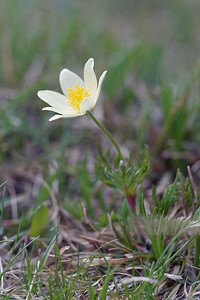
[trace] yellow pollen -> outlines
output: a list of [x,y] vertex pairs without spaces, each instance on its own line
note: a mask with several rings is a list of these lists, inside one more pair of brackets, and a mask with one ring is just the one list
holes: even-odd
[[80,86],[79,84],[72,88],[70,87],[67,91],[66,95],[68,96],[68,102],[72,108],[73,107],[76,110],[80,110],[80,105],[82,101],[85,97],[89,97],[90,95],[88,91],[83,88],[78,87]]

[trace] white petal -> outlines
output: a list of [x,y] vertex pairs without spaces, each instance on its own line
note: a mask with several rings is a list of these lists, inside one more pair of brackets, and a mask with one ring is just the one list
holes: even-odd
[[70,108],[61,109],[58,107],[45,107],[41,110],[52,111],[63,115],[68,114],[77,115],[77,113],[73,108],[69,107]]
[[84,114],[88,111],[92,109],[95,105],[95,101],[93,97],[86,97],[88,98],[84,98],[80,105],[80,110],[81,114]]
[[62,109],[71,108],[70,104],[66,101],[68,101],[67,97],[59,93],[52,91],[45,90],[43,91],[39,91],[37,94],[40,99],[52,106],[58,107],[58,108]]
[[61,115],[55,115],[48,120],[51,121],[61,118],[63,118],[63,116]]
[[63,93],[64,94],[66,95],[69,88],[73,88],[77,85],[80,85],[81,88],[85,88],[85,85],[83,81],[79,76],[67,69],[63,69],[61,72],[59,77],[61,89],[62,89]]
[[84,78],[85,86],[86,90],[88,90],[90,95],[93,97],[95,96],[97,89],[97,81],[95,73],[93,69],[94,67],[94,59],[92,58],[90,58],[86,63],[84,67]]
[[70,118],[80,116],[84,114],[79,114],[81,113],[77,114],[71,114],[59,115],[55,115],[48,120],[51,121],[61,118]]
[[104,71],[100,77],[97,90],[95,97],[95,105],[96,103],[96,102],[98,99],[101,89],[102,84],[104,79],[107,72],[108,71]]

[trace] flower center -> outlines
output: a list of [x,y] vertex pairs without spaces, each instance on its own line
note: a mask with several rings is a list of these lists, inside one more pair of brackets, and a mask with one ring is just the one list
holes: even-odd
[[80,83],[73,88],[70,87],[67,91],[66,95],[68,96],[68,102],[72,108],[73,107],[76,110],[80,110],[80,105],[82,101],[85,97],[89,97],[90,95],[88,91],[83,88],[80,88]]

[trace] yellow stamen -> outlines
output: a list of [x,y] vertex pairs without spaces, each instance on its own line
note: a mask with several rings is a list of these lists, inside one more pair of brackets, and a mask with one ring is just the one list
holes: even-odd
[[83,88],[78,87],[80,86],[79,84],[72,88],[70,87],[67,91],[66,95],[68,96],[68,102],[72,108],[73,107],[76,110],[80,110],[80,105],[82,101],[85,97],[89,97],[90,95],[88,91]]

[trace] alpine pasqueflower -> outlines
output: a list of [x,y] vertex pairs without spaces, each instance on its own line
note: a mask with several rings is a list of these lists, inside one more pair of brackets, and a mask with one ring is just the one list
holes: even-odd
[[56,92],[48,90],[39,91],[37,94],[39,98],[51,106],[47,107],[44,107],[43,110],[54,111],[52,112],[59,113],[48,119],[51,121],[61,118],[75,117],[83,115],[90,110],[95,106],[98,99],[103,81],[107,71],[104,71],[100,77],[98,85],[94,69],[94,59],[90,58],[86,63],[84,67],[84,82],[80,77],[74,73],[67,69],[63,69],[60,74],[59,78],[60,84],[63,94]]

